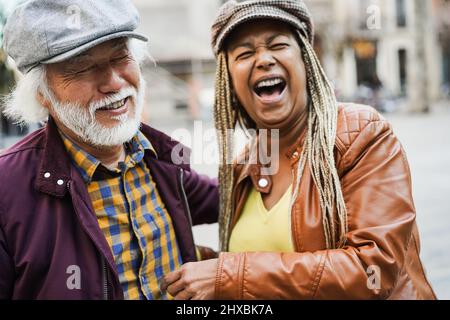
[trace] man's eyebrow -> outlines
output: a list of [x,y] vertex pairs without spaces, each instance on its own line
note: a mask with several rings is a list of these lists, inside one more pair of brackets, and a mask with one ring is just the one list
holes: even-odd
[[91,56],[88,52],[84,52],[68,60],[67,63],[69,65],[71,65],[82,62],[83,61],[88,60]]
[[128,42],[122,39],[118,39],[120,40],[116,41],[112,48],[113,50],[117,50],[122,49],[125,47],[127,47]]
[[[84,52],[72,58],[67,61],[67,65],[72,65],[77,64],[81,62],[88,61],[93,56],[88,52]],[[117,51],[122,49],[127,46],[127,41],[123,40],[119,40],[115,42],[112,48],[112,50]]]

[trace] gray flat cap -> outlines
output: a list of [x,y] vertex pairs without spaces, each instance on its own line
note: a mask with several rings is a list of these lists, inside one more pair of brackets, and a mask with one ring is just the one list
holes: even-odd
[[49,64],[64,61],[109,40],[124,37],[130,37],[146,41],[146,37],[135,32],[140,20],[139,13],[130,0],[30,0],[17,7],[8,19],[4,29],[4,49],[16,63],[21,72],[26,73],[39,64]]
[[313,43],[314,35],[314,28],[311,15],[305,3],[301,0],[257,0],[237,1],[231,0],[222,5],[212,26],[212,37],[211,42],[212,48],[216,56],[222,48],[226,38],[229,36],[236,27],[246,22],[257,19],[274,19],[288,24],[300,31],[307,37],[310,43]]

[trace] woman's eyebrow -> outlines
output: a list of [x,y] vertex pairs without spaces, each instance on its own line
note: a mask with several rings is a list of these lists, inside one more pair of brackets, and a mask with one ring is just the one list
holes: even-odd
[[[229,51],[232,51],[236,49],[241,47],[248,48],[253,48],[253,45],[249,42],[241,42],[243,43],[238,43],[234,45],[231,45]],[[282,33],[276,33],[269,36],[265,39],[265,43],[268,44],[269,44],[275,40],[277,38],[281,36],[287,36],[286,34]]]
[[266,43],[268,44],[272,42],[277,38],[281,36],[286,36],[286,34],[282,33],[278,33],[274,34],[270,36],[266,39]]
[[251,43],[249,42],[245,42],[241,43],[238,43],[234,45],[231,46],[229,51],[233,51],[237,49],[238,48],[242,47],[247,48],[251,48],[253,47]]

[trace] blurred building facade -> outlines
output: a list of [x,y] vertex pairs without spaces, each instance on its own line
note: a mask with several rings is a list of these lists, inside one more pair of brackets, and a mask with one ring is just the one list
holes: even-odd
[[443,93],[447,96],[445,97],[450,97],[450,0],[434,0],[433,7],[436,19],[436,28],[438,36],[438,41],[439,45],[442,64],[442,76]]
[[[339,98],[345,100],[358,99],[361,89],[382,90],[385,99],[391,99],[396,106],[400,105],[411,111],[422,111],[445,94],[450,82],[449,69],[449,1],[445,0],[305,0],[313,15],[316,27],[316,37],[315,48],[327,73],[334,84]],[[157,110],[149,110],[152,118],[164,117],[168,114],[195,118],[211,116],[215,63],[210,47],[209,28],[223,0],[152,0],[134,0],[142,15],[142,31],[150,36],[150,52],[158,63],[159,68],[154,68],[149,77],[149,102],[158,106]]]
[[[448,64],[444,49],[449,39],[448,20],[450,16],[449,1],[441,0],[426,1],[420,0],[309,0],[308,3],[316,22],[318,38],[318,50],[328,74],[335,84],[340,98],[353,99],[362,86],[378,89],[383,88],[384,95],[393,98],[403,98],[405,107],[411,111],[423,111],[431,104],[442,97],[443,89],[448,82]],[[440,42],[438,34],[442,34]]]
[[210,27],[214,17],[221,3],[216,0],[198,0],[194,1],[184,0],[133,0],[141,15],[141,25],[139,30],[149,36],[149,50],[152,56],[156,61],[156,66],[146,67],[146,78],[148,82],[148,118],[154,120],[158,119],[170,121],[173,117],[191,119],[206,119],[211,117],[215,68],[215,61],[210,46]]
[[[435,101],[443,97],[450,97],[450,0],[305,0],[313,15],[316,28],[315,49],[336,89],[339,99],[353,101],[381,89],[386,100],[392,99],[394,106],[402,105],[409,111],[424,111]],[[144,120],[155,123],[180,119],[211,119],[214,87],[215,61],[210,46],[210,26],[223,0],[133,0],[141,15],[141,24],[139,31],[149,36],[149,51],[157,63],[147,66],[144,71],[147,79],[147,106]],[[1,118],[3,136],[17,133],[6,120]],[[366,103],[378,104],[370,99]]]

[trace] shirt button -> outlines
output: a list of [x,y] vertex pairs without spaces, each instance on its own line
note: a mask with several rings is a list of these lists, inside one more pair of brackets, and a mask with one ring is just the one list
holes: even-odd
[[269,183],[267,179],[266,178],[262,178],[260,179],[259,179],[258,183],[259,187],[263,188],[267,187]]
[[57,182],[58,185],[62,186],[64,183],[65,182],[61,179],[60,178]]
[[44,175],[45,178],[48,178],[52,175],[48,172],[46,172]]

